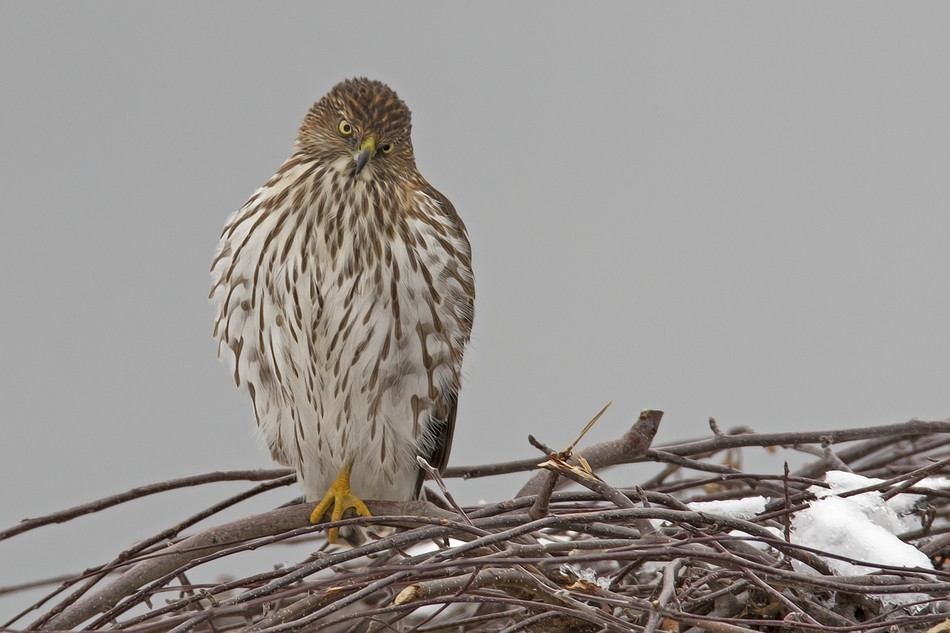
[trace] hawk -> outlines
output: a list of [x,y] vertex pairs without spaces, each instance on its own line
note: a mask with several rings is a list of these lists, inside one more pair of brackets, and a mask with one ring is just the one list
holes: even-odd
[[[350,507],[363,516],[371,515],[362,499],[404,501],[419,498],[424,475],[415,458],[419,454],[440,470],[447,464],[455,424],[461,365],[474,318],[474,281],[467,230],[450,201],[426,181],[415,166],[409,110],[397,94],[382,82],[359,78],[338,83],[306,113],[289,160],[226,221],[211,267],[212,285],[210,299],[216,311],[214,329],[220,359],[231,369],[236,386],[247,388],[261,435],[277,463],[296,469],[306,500],[319,502],[310,519],[317,524],[331,508],[330,520],[339,520]],[[334,528],[327,537],[334,543],[338,534]]]

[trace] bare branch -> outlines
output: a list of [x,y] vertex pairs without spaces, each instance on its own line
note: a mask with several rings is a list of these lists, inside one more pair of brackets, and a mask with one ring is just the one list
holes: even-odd
[[[545,455],[524,462],[545,469],[518,497],[475,508],[459,506],[435,471],[431,472],[456,512],[425,502],[367,502],[373,517],[351,517],[330,524],[310,525],[311,503],[289,506],[208,529],[183,539],[177,535],[197,521],[262,490],[286,484],[294,476],[283,471],[254,472],[264,483],[160,531],[86,573],[75,576],[34,608],[73,585],[71,594],[41,614],[30,628],[112,630],[134,633],[334,631],[516,631],[531,627],[562,631],[658,631],[688,628],[730,633],[783,628],[823,633],[859,631],[925,631],[944,621],[950,609],[950,571],[943,571],[944,557],[950,557],[950,492],[923,478],[950,475],[950,423],[913,420],[901,425],[809,433],[757,434],[741,428],[724,432],[710,419],[711,438],[650,449],[660,412],[646,412],[632,429],[618,439],[581,450],[556,452],[534,439]],[[935,569],[896,567],[803,546],[796,531],[798,517],[815,499],[811,486],[830,486],[821,479],[829,469],[845,469],[869,478],[867,487],[836,495],[844,499],[868,492],[882,502],[900,498],[906,532],[898,538],[933,557]],[[201,566],[229,561],[241,551],[265,551],[279,543],[307,543],[309,556],[215,584],[196,584]],[[816,457],[796,473],[768,475],[742,471],[735,450],[741,447],[793,447]],[[219,479],[213,474],[143,488],[11,528],[22,530],[96,511],[138,496]],[[665,463],[662,473],[646,481],[620,488],[605,484],[594,471],[615,464],[649,460]],[[323,546],[328,527],[390,525],[357,548]],[[725,505],[695,506],[691,502],[739,499],[768,496],[764,511],[747,521],[717,512]],[[879,570],[875,574],[843,576],[832,573],[834,560]],[[511,472],[511,463],[461,469],[455,474],[480,476],[488,472]],[[582,490],[557,491],[555,480],[577,481]],[[282,561],[286,549],[273,554]]]
[[0,541],[22,533],[46,525],[65,522],[80,516],[97,512],[139,498],[176,489],[224,481],[261,481],[281,478],[295,473],[290,469],[273,469],[269,470],[220,471],[152,484],[135,488],[125,492],[38,518],[26,519],[15,525],[0,532]]

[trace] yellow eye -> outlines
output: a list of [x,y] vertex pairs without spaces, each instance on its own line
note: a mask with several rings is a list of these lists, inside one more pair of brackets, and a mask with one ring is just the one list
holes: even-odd
[[353,127],[347,120],[342,120],[339,125],[339,131],[342,135],[347,136],[352,135],[354,131]]
[[386,142],[388,143],[385,143],[380,146],[380,150],[384,154],[389,154],[393,151],[394,147],[393,143]]

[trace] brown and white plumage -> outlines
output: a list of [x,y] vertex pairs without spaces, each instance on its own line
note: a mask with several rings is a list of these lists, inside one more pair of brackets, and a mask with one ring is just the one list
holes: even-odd
[[410,136],[410,111],[396,93],[380,82],[356,78],[339,83],[309,110],[300,129],[291,158],[226,222],[211,269],[213,284],[210,298],[216,310],[214,333],[219,341],[219,355],[233,372],[235,382],[248,390],[259,428],[276,462],[295,468],[307,499],[321,500],[347,465],[353,465],[349,484],[354,495],[366,499],[408,500],[418,496],[423,478],[414,456],[422,455],[441,470],[447,462],[454,427],[461,366],[473,319],[474,285],[467,232],[451,203],[425,180],[416,168]]

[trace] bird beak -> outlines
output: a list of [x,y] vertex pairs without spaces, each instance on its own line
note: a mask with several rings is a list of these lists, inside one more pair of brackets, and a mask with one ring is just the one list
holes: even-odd
[[370,161],[376,150],[376,142],[374,137],[371,136],[364,139],[360,145],[358,152],[353,155],[356,162],[356,174],[359,174]]

